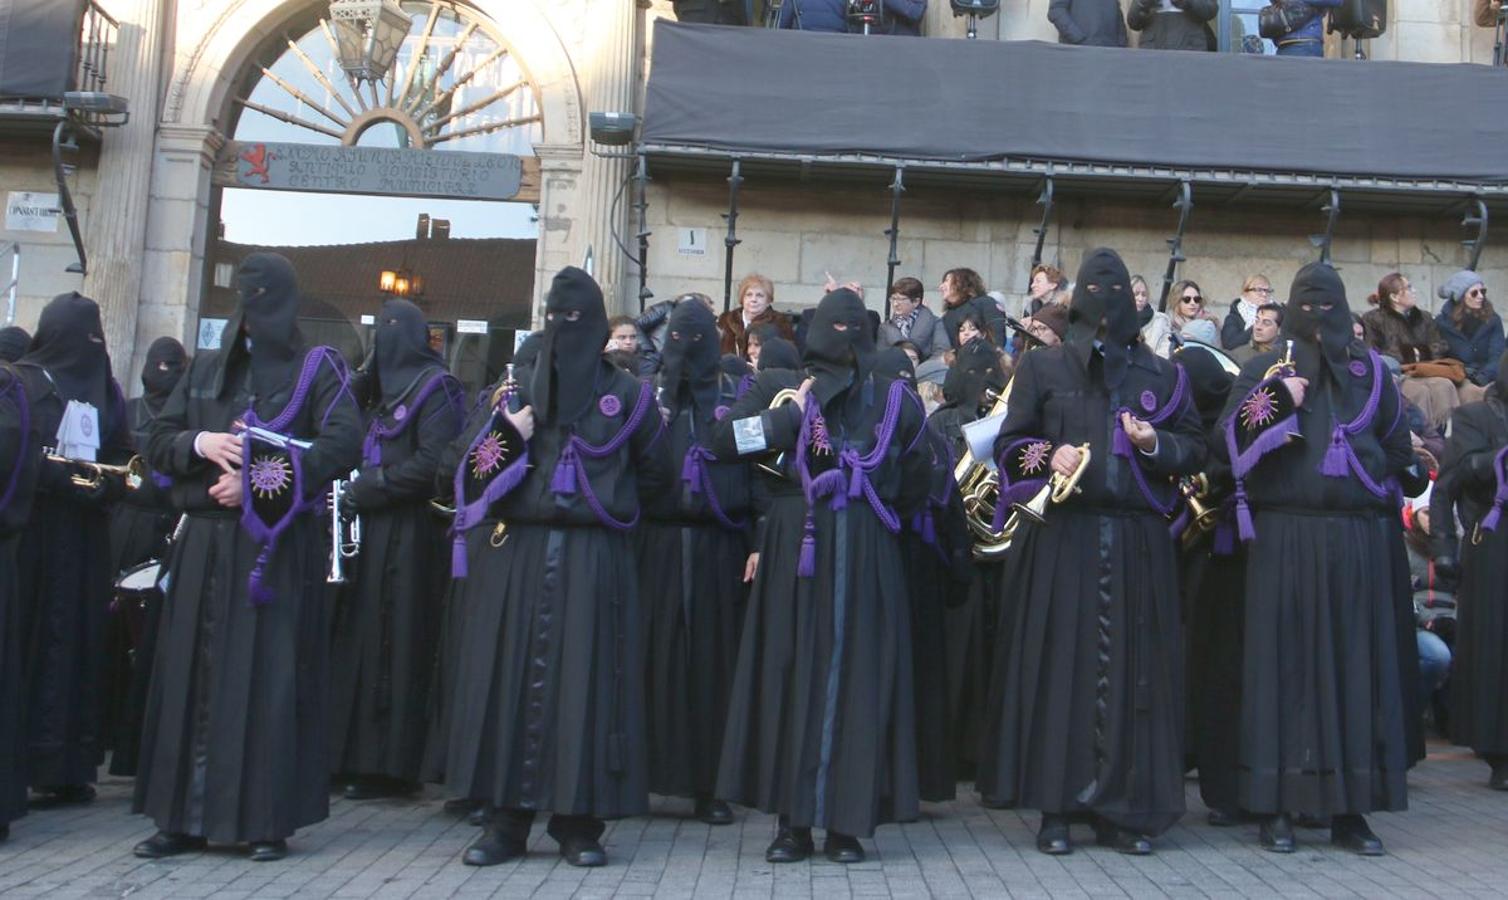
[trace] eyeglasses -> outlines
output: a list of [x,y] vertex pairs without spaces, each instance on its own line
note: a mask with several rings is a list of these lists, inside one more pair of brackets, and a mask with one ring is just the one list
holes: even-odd
[[1274,293],[1274,289],[1270,287],[1254,287],[1248,290],[1251,292],[1266,295],[1270,295]]

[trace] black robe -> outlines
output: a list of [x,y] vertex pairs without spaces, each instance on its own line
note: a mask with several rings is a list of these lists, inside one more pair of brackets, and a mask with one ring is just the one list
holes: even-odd
[[[36,497],[29,523],[20,540],[18,552],[28,751],[29,783],[35,788],[93,783],[104,752],[101,731],[105,623],[113,589],[109,534],[109,501],[123,489],[119,479],[108,479],[104,488],[95,492],[71,484],[72,467],[44,461],[39,471]],[[66,404],[40,366],[17,365],[32,398],[32,423],[44,443],[53,444]],[[106,408],[98,411],[101,436],[98,461],[123,465],[132,454],[123,401],[112,379]]]
[[[326,817],[328,809],[328,616],[325,577],[328,565],[318,515],[302,513],[281,537],[267,565],[263,582],[275,595],[265,606],[251,604],[249,578],[261,549],[240,523],[240,510],[223,509],[207,493],[220,470],[193,452],[197,432],[228,432],[252,402],[247,361],[240,355],[227,368],[223,397],[213,389],[223,350],[197,356],[166,402],[148,441],[148,463],[175,480],[171,491],[175,506],[189,515],[169,558],[170,579],[161,619],[144,724],[133,809],[152,818],[160,830],[202,836],[215,843],[277,840]],[[334,478],[356,465],[362,434],[360,411],[328,357],[319,366],[304,404],[285,432],[314,444],[302,454],[305,499],[312,502]],[[257,416],[268,421],[283,411],[296,387],[292,378],[256,405]]]
[[1015,533],[1001,583],[1001,643],[996,649],[978,787],[986,803],[1035,809],[1054,814],[1089,812],[1130,831],[1155,836],[1170,827],[1184,812],[1182,655],[1177,560],[1166,517],[1152,507],[1137,484],[1131,466],[1140,466],[1161,503],[1172,497],[1168,477],[1196,473],[1205,458],[1204,439],[1194,406],[1185,395],[1157,431],[1159,445],[1150,457],[1133,448],[1129,459],[1110,452],[1120,408],[1145,418],[1175,401],[1176,367],[1137,343],[1119,391],[1106,390],[1101,356],[1084,341],[1025,354],[1015,372],[1008,414],[996,443],[997,452],[1019,438],[1042,437],[1055,446],[1090,443],[1092,458],[1076,495],[1047,509],[1043,525],[1023,524]]
[[[632,546],[625,531],[604,525],[591,508],[582,485],[570,496],[551,491],[556,465],[572,433],[593,445],[604,446],[624,429],[640,398],[641,382],[602,361],[596,372],[596,396],[586,412],[571,426],[538,424],[529,445],[530,467],[524,480],[491,507],[488,517],[469,531],[466,541],[468,575],[456,588],[464,617],[446,745],[445,778],[452,794],[510,809],[616,818],[646,813],[648,767],[640,629],[642,620]],[[621,523],[637,517],[641,499],[669,489],[670,474],[660,418],[651,397],[644,415],[616,452],[602,459],[583,458],[592,491],[606,513]],[[453,472],[490,411],[483,407],[441,459],[441,472]],[[525,370],[518,378],[526,387],[532,375]],[[521,400],[529,404],[529,388],[522,387]]]
[[26,525],[31,509],[40,459],[41,442],[35,427],[22,428],[22,409],[31,407],[24,397],[25,384],[8,365],[0,364],[0,825],[7,825],[27,812],[26,741],[21,651],[24,639],[21,624],[21,607],[17,581],[19,534]]
[[[106,747],[111,751],[109,767],[110,774],[129,777],[135,774],[140,735],[163,596],[157,590],[133,598],[118,594],[113,601],[105,635],[106,660],[104,734]],[[118,576],[141,564],[162,558],[168,537],[177,518],[169,491],[148,477],[138,489],[126,492],[112,508],[109,523],[112,559],[111,572]],[[142,451],[156,412],[142,396],[127,402],[127,415],[135,447]]]
[[[349,496],[361,520],[362,543],[348,583],[338,593],[333,632],[331,758],[333,773],[383,776],[409,782],[418,780],[428,727],[431,678],[439,633],[441,604],[449,578],[450,556],[445,523],[431,507],[440,457],[461,430],[460,385],[436,366],[421,373],[408,392],[371,413],[390,431],[398,422],[396,411],[412,423],[392,439],[381,441],[381,464],[364,468]],[[451,388],[438,387],[414,410],[406,404],[435,377],[447,379]]]
[[[879,824],[915,819],[919,805],[910,609],[898,535],[888,530],[862,496],[835,512],[824,498],[814,506],[815,576],[798,575],[807,505],[798,479],[775,482],[757,547],[761,559],[750,596],[730,702],[718,782],[718,797],[786,816],[793,827],[822,827],[845,835],[870,836]],[[903,403],[885,460],[869,478],[877,496],[906,521],[926,499],[930,458],[923,448],[925,421],[920,401]],[[800,426],[792,406],[764,412],[780,389],[797,387],[802,375],[786,370],[764,372],[715,430],[713,448],[721,459],[737,458],[734,422],[761,415],[769,448],[788,451],[786,465],[793,467]],[[834,452],[841,452],[844,435],[852,435],[857,448],[869,452],[886,405],[886,391],[872,379],[854,388],[870,396],[827,417]]]
[[[1373,384],[1373,363],[1358,347],[1340,385],[1324,364],[1310,383],[1297,419],[1302,437],[1265,454],[1244,479],[1255,532],[1247,553],[1238,799],[1240,808],[1256,814],[1292,813],[1326,816],[1405,808],[1414,684],[1404,668],[1403,635],[1408,635],[1407,658],[1415,664],[1412,621],[1403,621],[1409,590],[1396,497],[1373,495],[1356,476],[1328,477],[1319,471],[1337,419],[1350,422],[1363,410]],[[1401,414],[1399,396],[1384,369],[1377,412],[1368,426],[1349,440],[1368,476],[1380,484],[1402,473],[1413,461],[1408,430]],[[1236,415],[1280,354],[1272,351],[1249,360],[1233,388],[1222,422]]]
[[[1461,572],[1451,686],[1450,738],[1489,759],[1508,756],[1508,704],[1503,693],[1508,684],[1508,521],[1489,531],[1480,525],[1492,506],[1498,483],[1493,471],[1494,457],[1508,445],[1508,411],[1495,391],[1485,400],[1455,409],[1445,455],[1431,498],[1431,531],[1437,557],[1450,556],[1460,560]],[[1465,538],[1455,536],[1458,516]]]
[[[683,476],[695,476],[700,486],[700,469],[682,468],[683,480],[647,503],[644,520],[634,533],[644,624],[649,750],[650,790],[660,795],[711,797],[715,787],[728,702],[748,590],[742,579],[748,553],[751,509],[750,466],[742,461],[728,463],[707,460],[705,469],[727,523],[720,520],[710,507],[705,491],[693,493]],[[693,442],[704,449],[711,439],[712,421],[700,421],[690,403],[677,410],[667,425],[665,440],[672,464],[685,460]],[[738,382],[720,375],[718,405],[731,407]]]

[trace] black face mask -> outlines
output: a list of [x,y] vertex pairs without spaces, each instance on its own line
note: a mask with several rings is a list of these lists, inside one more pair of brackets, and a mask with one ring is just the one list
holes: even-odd
[[31,341],[31,335],[19,326],[11,326],[0,330],[0,362],[16,362],[26,353]]
[[1075,283],[1067,339],[1071,343],[1091,342],[1097,338],[1101,340],[1104,354],[1106,386],[1115,390],[1124,381],[1130,350],[1139,335],[1141,326],[1130,284],[1129,272],[1118,254],[1107,248],[1093,250],[1084,260]]
[[943,392],[945,400],[952,406],[959,408],[972,415],[976,413],[988,404],[985,394],[986,389],[1001,390],[1005,386],[1006,378],[1000,366],[999,357],[994,348],[983,342],[974,342],[958,350],[954,364],[948,371],[944,379]]
[[416,381],[425,370],[443,366],[443,361],[430,346],[427,322],[422,311],[411,302],[400,299],[391,299],[383,303],[379,316],[374,342],[375,371],[384,405],[392,406],[414,387]]
[[700,301],[678,303],[669,318],[664,348],[662,352],[661,405],[672,411],[682,409],[690,401],[702,421],[711,421],[716,407],[721,354],[715,315]]
[[1328,371],[1336,384],[1345,384],[1351,345],[1355,342],[1353,324],[1346,297],[1344,283],[1333,267],[1316,261],[1301,268],[1293,281],[1285,314],[1283,330],[1285,336],[1295,342],[1295,355],[1299,375],[1312,379],[1322,371]]
[[759,371],[782,370],[799,371],[801,367],[801,356],[794,344],[782,338],[766,338],[762,343],[758,367]]
[[57,296],[44,307],[39,319],[37,331],[22,362],[41,366],[47,370],[59,394],[66,400],[77,400],[92,404],[103,415],[110,392],[110,362],[104,341],[99,307],[94,301],[75,292]]
[[546,323],[541,342],[538,361],[534,368],[530,393],[536,418],[547,424],[568,425],[585,413],[596,398],[597,378],[603,367],[602,350],[610,333],[601,288],[585,271],[575,267],[567,267],[555,275],[546,300]]
[[141,375],[145,396],[150,404],[159,407],[171,392],[187,368],[188,355],[180,342],[170,337],[160,337],[150,346]]
[[[254,253],[243,260],[234,279],[241,303],[223,331],[221,364],[215,375],[212,391],[217,398],[224,392],[227,371],[242,357],[250,360],[252,392],[259,398],[266,398],[293,384],[302,355],[303,343],[297,327],[300,298],[292,265],[286,258],[274,253]],[[249,339],[251,346],[247,349],[244,339]]]
[[872,367],[875,353],[872,339],[869,335],[868,315],[861,299],[852,290],[840,289],[825,295],[816,310],[807,333],[804,361],[816,381],[812,391],[824,408],[838,394],[866,379]]
[[915,387],[916,382],[914,366],[909,356],[902,349],[890,347],[876,353],[873,371],[877,382],[886,387],[897,379]]

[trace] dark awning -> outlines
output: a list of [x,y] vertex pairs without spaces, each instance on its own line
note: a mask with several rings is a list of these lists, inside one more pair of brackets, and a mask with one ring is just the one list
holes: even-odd
[[995,179],[1026,185],[1046,175],[1106,186],[1189,181],[1218,188],[1225,199],[1318,203],[1331,186],[1377,198],[1477,194],[1497,202],[1508,193],[1508,70],[1476,65],[1304,59],[1074,47],[1051,44],[826,34],[686,25],[660,20],[656,27],[640,148],[656,160],[695,168],[730,156],[788,171],[850,173],[905,165],[909,173],[957,184],[981,184]]
[[75,89],[74,80],[78,62],[78,47],[81,24],[87,4],[84,0],[0,0],[0,98],[61,99],[65,92]]

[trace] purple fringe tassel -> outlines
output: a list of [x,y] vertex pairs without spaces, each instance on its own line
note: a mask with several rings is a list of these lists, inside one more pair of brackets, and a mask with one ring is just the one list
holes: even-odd
[[1347,439],[1341,427],[1337,426],[1332,435],[1321,464],[1320,473],[1327,477],[1346,477],[1349,473],[1349,468],[1347,460]]
[[566,452],[562,454],[558,461],[551,480],[551,491],[558,495],[574,495],[577,489],[575,460],[574,453],[568,448]]
[[809,511],[805,519],[797,570],[798,576],[804,578],[811,578],[815,573],[815,526]]
[[457,532],[452,541],[452,577],[456,579],[465,579],[469,572],[467,557],[467,546],[464,532]]
[[249,577],[249,592],[251,605],[255,607],[265,606],[275,599],[273,591],[264,584],[265,567],[271,554],[272,548],[270,544],[265,546],[259,555]]

